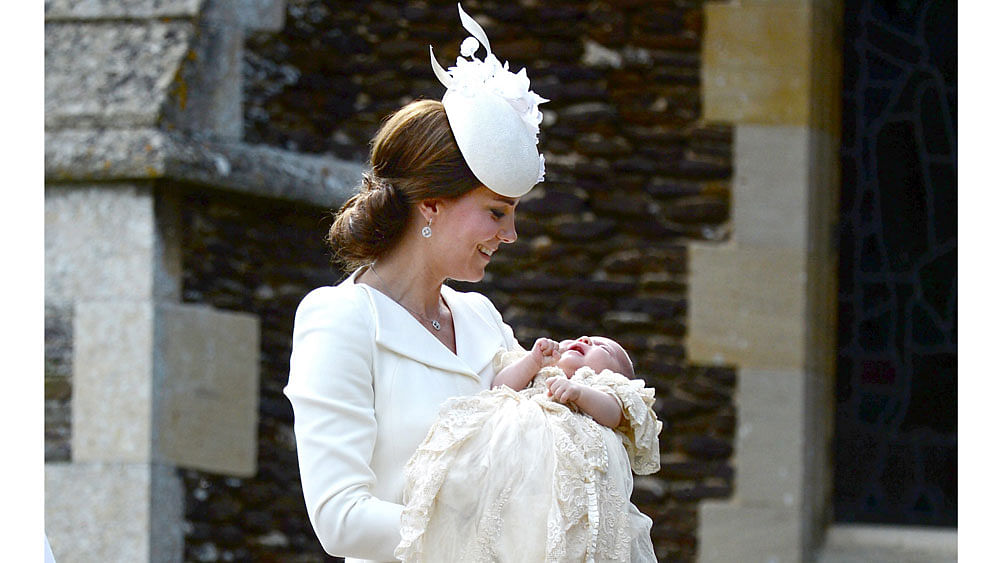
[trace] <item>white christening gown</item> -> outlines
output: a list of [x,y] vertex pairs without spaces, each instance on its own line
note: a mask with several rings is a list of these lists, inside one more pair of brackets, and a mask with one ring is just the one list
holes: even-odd
[[[580,368],[572,379],[611,394],[620,401],[624,415],[622,424],[614,430],[547,397],[545,380],[563,373],[555,367],[542,369],[527,388],[517,393],[506,386],[447,401],[427,436],[406,465],[401,537],[395,556],[406,563],[479,562],[656,562],[650,537],[651,520],[631,504],[632,474],[652,474],[659,469],[658,435],[662,425],[653,413],[654,391],[643,383],[606,370],[598,374],[589,368]],[[497,370],[525,352],[498,354]]]

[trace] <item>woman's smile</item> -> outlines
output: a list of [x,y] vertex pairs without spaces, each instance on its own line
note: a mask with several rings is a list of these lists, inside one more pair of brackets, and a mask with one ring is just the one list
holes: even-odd
[[486,257],[487,260],[490,260],[496,249],[492,249],[487,247],[483,245],[478,245],[477,250]]

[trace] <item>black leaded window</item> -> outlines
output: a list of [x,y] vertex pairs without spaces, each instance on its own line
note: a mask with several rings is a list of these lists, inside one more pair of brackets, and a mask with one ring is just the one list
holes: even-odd
[[957,526],[957,3],[928,0],[845,0],[842,171],[838,360],[834,500],[837,521]]

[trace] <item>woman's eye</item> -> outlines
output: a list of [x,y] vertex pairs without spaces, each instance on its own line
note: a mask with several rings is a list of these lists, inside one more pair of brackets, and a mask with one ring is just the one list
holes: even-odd
[[506,213],[500,210],[496,209],[491,209],[491,212],[494,217],[494,218],[498,219],[503,218],[506,214]]

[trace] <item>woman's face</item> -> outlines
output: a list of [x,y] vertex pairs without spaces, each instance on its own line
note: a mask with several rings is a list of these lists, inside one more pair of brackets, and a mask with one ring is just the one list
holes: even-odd
[[432,228],[436,259],[442,270],[443,276],[454,280],[476,282],[483,278],[486,266],[502,243],[513,243],[517,238],[515,227],[515,210],[520,198],[508,198],[497,194],[483,185],[458,198],[438,203],[440,209],[433,221]]
[[556,364],[568,377],[572,377],[580,367],[591,367],[597,374],[606,369],[628,376],[631,370],[627,369],[631,364],[623,348],[613,340],[602,337],[594,337],[582,336],[575,340],[565,340],[560,343],[559,348],[561,355]]

